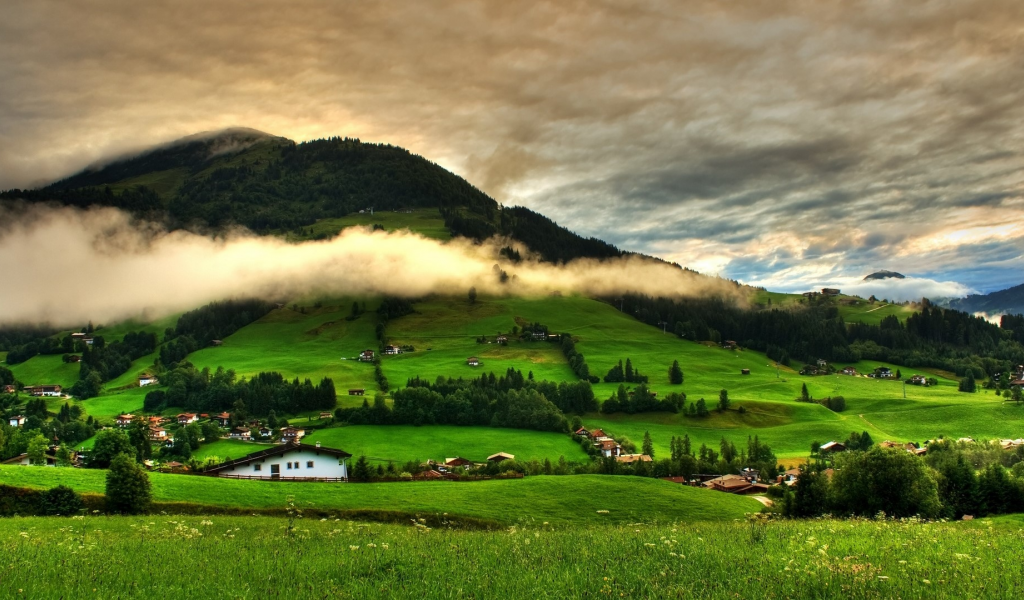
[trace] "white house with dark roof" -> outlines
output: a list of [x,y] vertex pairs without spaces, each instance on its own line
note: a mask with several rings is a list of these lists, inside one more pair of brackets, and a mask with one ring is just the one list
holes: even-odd
[[314,446],[310,445],[289,443],[253,453],[239,459],[223,463],[206,469],[206,474],[229,478],[272,479],[314,479],[347,480],[348,476],[346,460],[352,455],[339,449],[323,447],[318,443]]

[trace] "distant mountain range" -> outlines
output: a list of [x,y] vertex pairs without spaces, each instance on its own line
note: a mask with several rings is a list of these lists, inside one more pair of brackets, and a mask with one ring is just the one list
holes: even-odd
[[983,295],[970,295],[961,299],[952,300],[949,304],[950,308],[971,313],[983,312],[989,315],[1008,314],[1024,314],[1024,283],[1011,288]]
[[885,270],[881,270],[870,274],[864,277],[864,281],[888,279],[888,278],[905,279],[905,276],[899,273],[892,271]]

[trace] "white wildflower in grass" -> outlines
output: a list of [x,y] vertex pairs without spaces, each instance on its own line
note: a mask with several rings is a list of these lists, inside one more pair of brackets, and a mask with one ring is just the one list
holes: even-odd
[[351,551],[357,551],[360,547],[361,546],[355,545],[351,545],[349,546]]
[[385,550],[389,549],[389,544],[385,543],[383,544],[381,544],[381,548]]
[[879,580],[886,581],[890,578],[887,576],[879,576],[877,577]]
[[368,542],[367,547],[371,548],[375,548],[377,547],[375,543],[369,543]]
[[208,520],[204,520],[200,522],[202,526],[212,526],[213,524],[213,522]]
[[926,579],[923,579],[922,582],[927,585],[929,585],[931,584],[930,580]]
[[608,510],[596,510],[597,514],[608,514],[611,512]]

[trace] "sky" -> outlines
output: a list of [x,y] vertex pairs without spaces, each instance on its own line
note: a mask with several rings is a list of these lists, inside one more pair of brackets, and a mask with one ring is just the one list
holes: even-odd
[[459,174],[504,204],[527,206],[580,233],[714,274],[781,291],[801,291],[827,285],[866,291],[862,276],[883,268],[912,276],[892,285],[892,294],[942,296],[1001,289],[1024,282],[1024,2],[1013,0],[790,1],[554,2],[147,2],[11,0],[0,9],[0,189],[34,187],[98,162],[201,131],[245,126],[299,141],[337,135],[403,146]]

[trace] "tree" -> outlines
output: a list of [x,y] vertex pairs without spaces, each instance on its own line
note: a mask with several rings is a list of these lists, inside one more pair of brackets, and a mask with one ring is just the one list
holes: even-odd
[[139,419],[133,421],[128,429],[128,437],[131,444],[135,450],[135,453],[139,460],[144,460],[150,458],[152,454],[152,447],[149,438],[149,429],[145,422]]
[[645,431],[642,443],[642,453],[649,456],[653,459],[654,457],[654,450],[652,440],[649,431]]
[[680,367],[678,360],[674,360],[669,370],[669,379],[671,384],[682,384],[684,381],[684,376],[683,372]]
[[135,450],[126,434],[118,429],[103,429],[97,435],[93,449],[88,456],[88,467],[93,468],[107,468],[115,456],[125,453],[135,456]]
[[57,464],[58,467],[67,467],[72,465],[72,459],[70,450],[66,444],[61,444],[58,449],[56,454]]
[[471,287],[468,292],[468,299],[470,304],[475,304],[477,299],[477,291],[475,287]]
[[965,378],[960,381],[958,388],[960,392],[972,393],[976,392],[976,383],[973,371],[973,369],[968,369]]
[[720,413],[725,411],[730,407],[730,402],[727,390],[723,389],[720,390],[718,406]]
[[63,485],[59,485],[42,493],[40,497],[40,504],[41,512],[45,515],[53,516],[57,515],[64,516],[68,516],[73,515],[81,511],[84,505],[80,496],[69,487]]
[[1013,387],[1011,391],[1011,397],[1013,401],[1019,404],[1022,402],[1022,396],[1024,396],[1024,392],[1022,392],[1022,386],[1018,385]]
[[151,501],[151,486],[147,473],[137,463],[132,454],[122,453],[111,459],[110,468],[106,478],[106,504],[109,511],[125,514],[139,514],[145,511]]
[[800,400],[804,402],[810,402],[810,397],[808,389],[805,382],[802,384]]
[[201,429],[203,441],[206,443],[210,443],[218,440],[221,433],[220,427],[214,421],[206,421],[201,424]]
[[696,403],[695,409],[697,417],[706,417],[709,413],[704,399],[700,398]]
[[353,468],[351,478],[355,481],[366,482],[370,481],[371,477],[372,477],[369,465],[365,455],[361,455],[357,460]]
[[831,481],[833,507],[838,513],[865,516],[873,516],[881,511],[892,517],[903,518],[917,515],[929,518],[937,516],[942,508],[938,495],[937,485],[923,461],[914,455],[903,451],[875,447],[865,452],[851,452],[838,455],[837,466]]
[[46,466],[46,452],[49,446],[46,438],[42,434],[37,434],[28,442],[27,453],[30,464],[38,466]]

